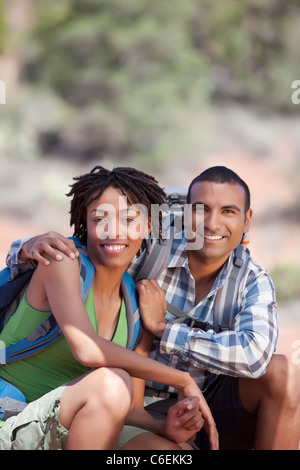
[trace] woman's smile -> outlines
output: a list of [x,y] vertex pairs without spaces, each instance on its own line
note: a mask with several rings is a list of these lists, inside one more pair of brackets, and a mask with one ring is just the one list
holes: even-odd
[[100,243],[101,248],[106,252],[113,255],[122,253],[123,252],[128,248],[128,245],[126,244],[116,243],[110,242]]

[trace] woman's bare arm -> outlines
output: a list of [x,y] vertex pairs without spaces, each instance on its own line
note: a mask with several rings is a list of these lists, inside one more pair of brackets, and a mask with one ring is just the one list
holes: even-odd
[[[131,376],[169,385],[179,390],[180,398],[187,398],[198,395],[200,401],[199,408],[206,423],[212,448],[216,448],[218,439],[215,424],[208,406],[198,387],[188,373],[171,368],[113,343],[98,336],[93,328],[80,297],[79,290],[79,265],[63,254],[63,261],[52,261],[49,266],[39,265],[36,272],[36,278],[32,282],[41,283],[50,307],[76,360],[91,368],[102,367],[114,367],[126,370]],[[32,291],[34,294],[34,286],[31,286]]]
[[[132,378],[133,388],[133,397],[132,406],[126,420],[126,424],[136,426],[179,443],[193,438],[197,432],[201,429],[204,423],[199,407],[199,401],[198,397],[191,397],[185,400],[179,401],[174,405],[170,409],[165,420],[154,419],[144,408],[144,401],[145,381],[134,377]],[[153,341],[153,336],[149,331],[145,330],[139,344],[135,350],[139,354],[148,357],[149,352]]]

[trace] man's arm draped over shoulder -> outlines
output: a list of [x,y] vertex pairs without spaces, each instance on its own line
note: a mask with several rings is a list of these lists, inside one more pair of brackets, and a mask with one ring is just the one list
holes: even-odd
[[[63,253],[73,260],[80,255],[72,238],[68,238],[56,232],[51,231],[34,237],[23,238],[13,242],[10,248],[6,259],[6,263],[11,272],[11,279],[12,279],[32,268],[36,268],[39,261],[46,266],[50,265],[52,259],[58,261],[62,260]],[[50,258],[46,256],[44,256],[49,254]]]

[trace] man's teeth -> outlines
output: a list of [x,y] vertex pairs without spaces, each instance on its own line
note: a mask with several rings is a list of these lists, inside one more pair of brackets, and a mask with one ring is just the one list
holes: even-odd
[[126,245],[104,245],[104,248],[111,251],[119,251],[125,248]]
[[222,236],[205,236],[204,238],[208,239],[209,240],[219,240],[223,238]]

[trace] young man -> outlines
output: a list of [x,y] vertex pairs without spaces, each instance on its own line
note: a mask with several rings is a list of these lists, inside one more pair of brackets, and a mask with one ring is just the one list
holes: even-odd
[[[244,236],[249,230],[252,213],[248,186],[232,171],[223,167],[212,167],[193,180],[189,188],[187,202],[193,205],[204,204],[204,234],[203,247],[197,250],[187,250],[187,241],[183,236],[175,237],[167,266],[156,281],[142,281],[138,288],[152,299],[161,287],[165,293],[166,301],[189,315],[189,321],[177,322],[176,317],[169,313],[158,316],[155,311],[144,309],[144,325],[156,336],[150,357],[173,367],[190,372],[205,395],[217,425],[220,441],[220,449],[297,449],[300,436],[300,387],[298,370],[283,356],[274,355],[277,338],[276,304],[274,287],[268,273],[244,251],[242,255],[246,268],[236,296],[231,300],[234,304],[233,322],[230,330],[216,332],[209,328],[205,331],[199,327],[199,321],[213,324],[213,313],[220,289],[226,292],[229,278],[238,247]],[[69,252],[75,250],[64,238],[55,234],[47,234],[28,241],[20,253],[24,260],[31,258],[42,260],[42,250],[53,256],[57,255],[56,249]],[[154,383],[149,383],[145,395],[155,402],[146,408],[157,417],[167,414],[168,407],[174,403],[174,390]],[[147,436],[140,434],[126,443],[128,449],[147,448]],[[209,447],[204,432],[200,431],[195,442],[201,450]],[[16,264],[18,251],[14,247],[7,261],[12,265]],[[131,266],[131,272],[135,272],[136,266]]]

